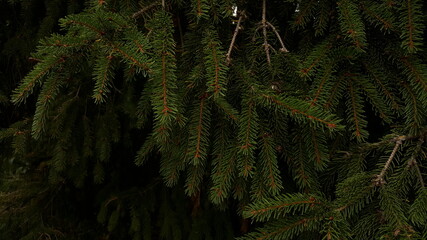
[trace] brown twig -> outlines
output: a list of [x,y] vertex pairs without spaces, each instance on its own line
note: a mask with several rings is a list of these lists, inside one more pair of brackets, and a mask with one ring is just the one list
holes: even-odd
[[274,26],[269,22],[267,22],[267,24],[273,31],[276,35],[281,45],[281,48],[279,50],[282,52],[289,52],[285,46],[283,41],[280,35]]
[[422,174],[420,169],[418,163],[415,158],[412,160],[414,165],[417,172],[417,175],[420,182],[421,187],[424,188],[425,188],[425,182],[424,182]]
[[271,63],[270,53],[269,50],[269,46],[267,38],[267,28],[266,13],[266,0],[263,0],[262,11],[262,20],[261,22],[263,31],[264,43],[264,48],[266,53],[267,61],[270,66]]
[[244,16],[244,11],[242,11],[239,18],[235,29],[234,32],[230,45],[228,51],[226,55],[226,61],[228,65],[231,61],[231,53],[235,43],[236,38],[240,29],[241,22]]
[[402,143],[405,139],[406,140],[404,136],[403,136],[396,139],[395,146],[386,163],[380,174],[378,175],[374,181],[377,186],[381,186],[385,184],[387,182],[384,180],[384,176],[390,165],[393,159],[397,152],[399,147]]
[[424,141],[422,137],[420,137],[415,151],[411,158],[408,162],[408,166],[411,167],[415,167],[416,173],[417,171],[417,176],[420,182],[421,187],[424,188],[425,188],[425,182],[424,182],[422,174],[417,161],[416,158],[417,153],[420,151],[422,144],[423,146]]
[[279,50],[281,52],[289,52],[287,48],[285,46],[283,40],[275,27],[271,23],[267,21],[266,16],[266,0],[263,0],[262,11],[262,19],[260,23],[260,25],[255,31],[255,32],[253,40],[255,39],[255,35],[258,30],[262,28],[264,44],[263,42],[263,44],[266,55],[267,61],[270,66],[271,63],[270,48],[274,51],[276,50],[268,43],[267,28],[272,28],[270,29],[274,32],[280,43],[281,47]]
[[31,61],[38,62],[42,62],[42,60],[37,58],[29,57],[28,60]]
[[[135,19],[139,17],[144,13],[150,9],[158,5],[159,5],[157,1],[149,5],[136,12],[132,15],[132,18],[136,18]],[[162,6],[164,9],[164,0],[162,0]]]

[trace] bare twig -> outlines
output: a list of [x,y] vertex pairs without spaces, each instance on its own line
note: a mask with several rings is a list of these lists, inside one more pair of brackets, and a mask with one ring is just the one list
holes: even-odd
[[261,22],[257,24],[259,24],[259,26],[255,29],[252,39],[253,42],[254,40],[255,42],[257,33],[261,28],[262,30],[262,26]]
[[274,52],[275,50],[268,42],[267,28],[272,28],[270,29],[274,32],[280,43],[281,47],[279,50],[281,52],[289,52],[287,48],[285,46],[283,40],[275,27],[271,23],[267,21],[266,16],[266,0],[263,0],[262,11],[262,19],[260,23],[260,26],[255,30],[255,34],[254,35],[253,40],[255,39],[255,35],[258,30],[262,29],[264,42],[263,44],[266,55],[267,61],[269,65],[271,64],[270,47]]
[[[150,9],[160,4],[156,1],[151,4],[134,13],[132,16],[132,18],[136,18],[135,19],[139,17],[144,13]],[[164,0],[162,0],[162,5],[164,9]]]
[[280,35],[276,29],[270,22],[266,22],[267,24],[273,31],[276,35],[281,45],[281,48],[279,50],[282,52],[289,52],[285,46],[283,41]]
[[264,48],[266,53],[267,61],[270,66],[271,62],[271,61],[269,49],[267,38],[267,28],[266,13],[266,0],[263,0],[262,11],[262,23],[261,21],[263,31],[264,43]]
[[31,61],[37,62],[41,62],[42,60],[37,58],[29,57],[28,60]]
[[384,176],[390,165],[393,159],[397,152],[399,147],[405,139],[404,135],[403,137],[397,139],[395,143],[395,146],[386,163],[380,174],[378,175],[374,181],[377,186],[381,186],[385,184]]
[[421,148],[424,143],[424,139],[421,137],[420,137],[415,151],[411,158],[408,162],[408,166],[411,167],[415,167],[416,173],[417,171],[417,176],[420,182],[421,187],[424,188],[425,188],[425,183],[418,163],[416,159],[416,155],[417,155]]
[[414,157],[413,162],[414,166],[417,172],[417,175],[420,182],[421,187],[424,188],[425,188],[425,182],[424,182],[422,174],[420,169],[418,163]]
[[79,85],[79,86],[74,97],[74,99],[78,98],[78,97],[80,90],[81,85]]
[[244,11],[242,11],[239,18],[235,29],[234,32],[230,45],[228,51],[226,55],[226,61],[228,65],[231,61],[231,53],[235,43],[236,38],[240,29],[241,22],[244,16]]

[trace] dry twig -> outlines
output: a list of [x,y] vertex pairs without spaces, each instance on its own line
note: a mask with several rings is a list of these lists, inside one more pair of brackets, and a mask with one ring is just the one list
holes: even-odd
[[244,16],[244,12],[243,10],[240,14],[240,16],[236,25],[232,39],[227,53],[226,56],[226,61],[228,65],[231,61],[231,53],[235,43],[236,38],[240,29],[241,22]]
[[[276,50],[268,43],[268,39],[267,30],[269,27],[274,32],[280,43],[281,47],[279,50],[281,52],[289,52],[287,48],[285,47],[284,42],[277,30],[271,23],[267,21],[266,14],[266,0],[263,0],[262,5],[262,19],[260,23],[258,24],[260,25],[255,31],[253,40],[255,40],[255,35],[258,30],[262,29],[263,39],[264,43],[263,44],[268,64],[270,65],[271,63],[270,49],[275,52]],[[242,11],[238,20],[228,51],[226,55],[226,60],[227,64],[230,64],[231,60],[231,53],[233,48],[235,44],[236,38],[238,34],[241,27],[240,26],[242,21],[245,16],[243,11]]]
[[384,176],[390,165],[393,159],[396,154],[399,147],[403,142],[405,140],[406,140],[405,136],[401,136],[401,137],[396,138],[395,142],[395,146],[386,163],[380,174],[378,175],[374,181],[374,182],[377,186],[381,186],[385,184],[387,182],[384,180]]
[[417,173],[417,176],[420,182],[421,187],[424,188],[425,188],[425,183],[418,163],[416,159],[416,156],[421,149],[421,148],[424,143],[424,139],[421,137],[420,137],[415,151],[411,158],[408,162],[408,166],[410,167],[414,167]]
[[[156,1],[151,4],[147,6],[146,6],[140,10],[136,12],[132,15],[132,18],[136,18],[135,19],[139,17],[144,13],[150,9],[160,4]],[[162,6],[164,9],[164,0],[162,0]]]
[[282,52],[289,52],[285,46],[283,41],[280,35],[274,26],[269,22],[267,22],[267,24],[273,31],[276,35],[281,45],[281,48],[279,50]]
[[272,28],[270,29],[274,32],[280,43],[281,47],[279,50],[281,52],[289,52],[287,48],[285,46],[283,40],[275,27],[271,23],[267,21],[266,16],[266,0],[263,0],[262,11],[262,19],[260,25],[256,30],[257,31],[262,28],[263,34],[264,43],[263,43],[266,54],[266,56],[268,64],[271,64],[270,49],[270,48],[274,51],[276,50],[268,43],[267,28]]

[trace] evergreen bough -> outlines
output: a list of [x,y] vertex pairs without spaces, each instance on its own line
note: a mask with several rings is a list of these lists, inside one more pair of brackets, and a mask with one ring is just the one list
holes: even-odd
[[[220,239],[328,239],[427,239],[427,190],[425,184],[427,157],[427,67],[424,43],[426,6],[421,0],[389,1],[324,0],[276,1],[199,0],[125,1],[80,1],[84,10],[74,14],[73,3],[59,0],[46,4],[46,17],[40,24],[40,33],[49,32],[49,18],[57,17],[61,4],[69,4],[70,11],[59,22],[60,30],[42,39],[31,59],[36,63],[11,94],[11,103],[29,108],[21,110],[22,115],[0,130],[1,187],[0,192],[0,238],[29,239]],[[8,104],[9,84],[0,90],[0,107],[10,111]],[[25,13],[25,1],[9,1],[0,4],[11,6],[19,5]],[[97,217],[83,212],[96,206]],[[9,114],[0,109],[1,118]]]

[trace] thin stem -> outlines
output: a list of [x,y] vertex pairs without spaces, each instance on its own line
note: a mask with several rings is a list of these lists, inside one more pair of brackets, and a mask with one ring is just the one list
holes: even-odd
[[243,18],[244,14],[244,12],[241,12],[235,29],[234,32],[230,45],[228,51],[226,55],[226,60],[228,65],[231,61],[231,53],[235,43],[236,38],[240,29],[241,22]]
[[[143,13],[152,8],[158,5],[158,2],[156,1],[149,5],[136,12],[132,15],[132,18],[136,18],[140,17]],[[164,0],[162,0],[162,5],[164,9]]]
[[409,167],[415,167],[416,173],[417,171],[417,176],[420,182],[421,187],[424,188],[425,188],[425,182],[424,182],[422,174],[417,161],[416,158],[416,156],[420,150],[424,142],[423,138],[421,137],[420,137],[415,151],[411,158],[408,162]]
[[262,25],[264,40],[264,47],[266,54],[268,64],[270,65],[271,63],[269,48],[268,42],[267,39],[267,29],[266,12],[266,0],[263,0],[262,11]]
[[258,26],[258,24],[261,25],[257,27],[254,32],[252,39],[252,41],[255,41],[256,39],[256,35],[259,30],[263,27],[262,24],[263,23],[257,23]]
[[395,144],[395,146],[386,163],[380,174],[379,174],[375,180],[375,182],[377,186],[381,186],[385,184],[384,176],[390,165],[393,159],[397,152],[399,147],[402,143],[403,140],[406,140],[404,139],[398,139]]
[[418,178],[419,178],[420,184],[422,188],[425,188],[425,182],[424,182],[422,174],[418,164],[416,160],[414,159],[413,158],[414,165],[416,169]]
[[266,22],[269,27],[271,27],[271,28],[276,35],[281,45],[280,51],[283,52],[289,52],[285,46],[283,41],[280,35],[276,29],[270,22]]

